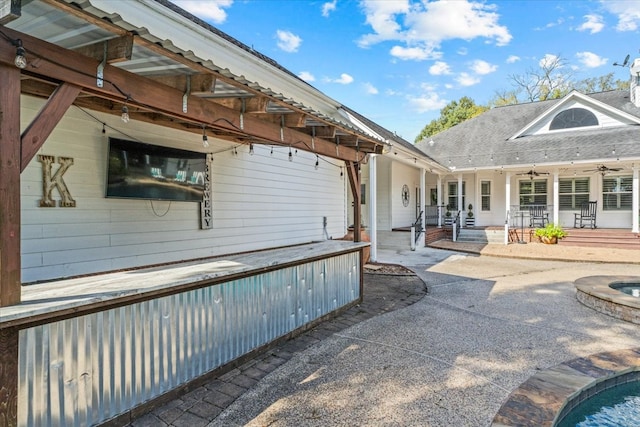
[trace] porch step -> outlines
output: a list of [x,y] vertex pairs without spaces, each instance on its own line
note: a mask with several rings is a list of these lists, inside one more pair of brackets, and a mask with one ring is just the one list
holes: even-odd
[[462,228],[459,235],[457,240],[458,242],[477,243],[504,243],[504,229],[474,228]]
[[596,247],[606,247],[626,249],[636,249],[640,250],[640,234],[633,233],[628,230],[614,229],[587,229],[567,228],[568,236],[558,241],[562,245],[573,246]]

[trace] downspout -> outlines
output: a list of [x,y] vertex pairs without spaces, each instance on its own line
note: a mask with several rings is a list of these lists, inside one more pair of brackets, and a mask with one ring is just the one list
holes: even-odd
[[633,168],[632,193],[632,233],[640,233],[640,166],[634,163]]

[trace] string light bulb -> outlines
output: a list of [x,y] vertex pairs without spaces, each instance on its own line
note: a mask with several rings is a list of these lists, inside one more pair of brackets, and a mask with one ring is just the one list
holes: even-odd
[[254,155],[254,147],[253,143],[250,143],[249,148],[249,153],[250,155]]
[[125,105],[123,105],[121,112],[121,119],[125,124],[128,123],[129,123],[130,119],[128,107]]
[[319,158],[317,154],[316,156],[315,169],[318,170],[319,166]]
[[614,146],[611,153],[615,156],[616,155],[616,151],[615,146]]
[[16,55],[14,60],[14,64],[17,68],[21,69],[25,69],[27,65],[27,60],[25,55],[26,53],[24,48],[22,44],[22,39],[17,39],[11,42],[16,48]]
[[288,158],[291,163],[293,160],[293,155],[291,149],[291,147],[289,147],[289,151]]
[[206,132],[206,128],[207,127],[203,126],[203,130],[202,141],[204,147],[206,148],[210,147],[209,146],[208,138]]
[[343,169],[344,168],[340,167],[340,176],[342,179],[344,174],[343,173]]
[[273,153],[273,146],[271,146],[270,154],[272,157]]
[[102,134],[105,134],[106,132],[106,124],[104,123],[102,123]]

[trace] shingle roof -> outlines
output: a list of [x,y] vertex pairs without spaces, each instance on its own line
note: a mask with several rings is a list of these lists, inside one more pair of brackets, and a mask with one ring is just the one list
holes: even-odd
[[[516,133],[562,100],[552,100],[532,103],[512,105],[494,108],[476,117],[433,136],[433,145],[429,144],[430,137],[420,141],[416,146],[443,165],[459,169],[482,168],[522,165],[558,164],[589,160],[613,160],[628,157],[640,157],[640,126],[634,125],[596,129],[581,129],[530,136],[523,136],[509,141]],[[640,108],[635,107],[629,100],[629,92],[620,90],[596,93],[587,96],[629,114],[640,117]]]

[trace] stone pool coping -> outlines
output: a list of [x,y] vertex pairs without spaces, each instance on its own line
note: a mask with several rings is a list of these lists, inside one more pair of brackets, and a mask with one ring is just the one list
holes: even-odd
[[562,363],[549,369],[543,370],[530,377],[517,389],[511,393],[492,421],[491,427],[528,426],[553,427],[568,405],[574,406],[581,401],[600,391],[607,381],[620,376],[640,371],[640,347],[630,349],[600,353],[574,359]]
[[609,285],[613,283],[640,283],[640,278],[636,276],[623,276],[609,275],[607,276],[591,276],[580,278],[574,282],[577,291],[576,298],[583,304],[595,310],[613,317],[636,324],[640,324],[640,298],[631,296],[620,291],[612,288]]

